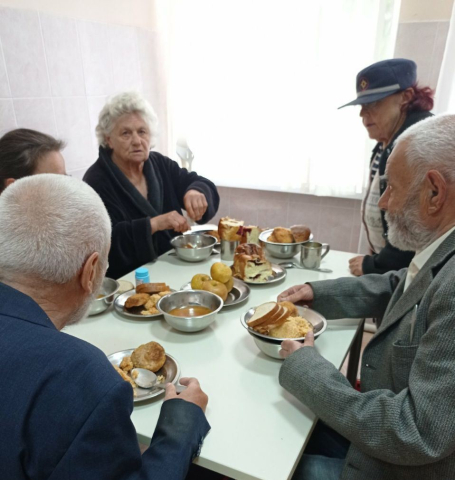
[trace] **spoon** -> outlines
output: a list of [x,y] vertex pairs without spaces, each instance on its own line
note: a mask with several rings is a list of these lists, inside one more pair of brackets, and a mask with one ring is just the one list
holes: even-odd
[[[134,368],[131,373],[137,372],[137,377],[133,379],[137,385],[141,388],[149,389],[154,388],[159,388],[164,390],[169,382],[165,383],[157,383],[157,377],[154,373],[149,370],[141,368]],[[180,393],[188,387],[181,385],[176,385],[176,392]]]
[[302,266],[298,264],[295,262],[282,262],[278,264],[285,268],[295,268],[308,270],[313,271],[317,271],[323,273],[330,273],[334,272],[331,269],[323,268],[310,269]]

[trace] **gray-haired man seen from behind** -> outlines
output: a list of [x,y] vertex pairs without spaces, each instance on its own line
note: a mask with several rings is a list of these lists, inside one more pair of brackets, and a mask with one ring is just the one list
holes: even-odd
[[141,457],[134,427],[130,419],[133,406],[132,387],[117,374],[103,353],[92,345],[59,331],[66,325],[79,321],[85,316],[105,274],[111,234],[110,220],[101,199],[86,183],[60,175],[43,174],[24,178],[13,183],[0,195],[0,363],[2,367],[0,378],[0,478],[42,480],[130,479],[183,480],[209,429],[204,413],[207,398],[196,379],[180,379],[188,388],[177,396],[174,387],[169,384],[151,445]]
[[390,243],[403,250],[415,250],[416,254],[409,268],[385,274],[318,282],[292,287],[280,295],[279,300],[304,301],[329,319],[370,317],[383,318],[378,330],[364,351],[361,368],[361,391],[356,391],[336,368],[322,357],[313,346],[313,338],[308,338],[304,345],[290,340],[283,342],[281,354],[286,358],[280,372],[280,384],[311,408],[324,423],[319,423],[294,477],[300,479],[399,480],[416,479],[435,480],[455,478],[455,315],[455,115],[447,115],[422,121],[403,133],[389,159],[386,172],[388,186],[379,203],[386,212]]

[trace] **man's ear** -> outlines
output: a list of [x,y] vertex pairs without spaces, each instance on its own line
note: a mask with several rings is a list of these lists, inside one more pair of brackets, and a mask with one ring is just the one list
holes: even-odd
[[425,180],[425,186],[427,191],[428,199],[428,214],[432,215],[438,212],[443,206],[446,200],[447,196],[447,186],[446,182],[444,178],[439,171],[435,170],[430,170],[427,174]]
[[5,181],[5,188],[12,184],[17,180],[13,178],[7,178]]
[[92,294],[94,287],[94,282],[97,276],[97,270],[99,263],[99,256],[98,252],[95,252],[89,256],[82,268],[80,276],[80,283],[83,290],[88,294]]

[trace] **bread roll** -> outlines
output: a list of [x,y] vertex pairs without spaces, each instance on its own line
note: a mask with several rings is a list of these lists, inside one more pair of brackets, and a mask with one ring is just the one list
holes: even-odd
[[228,241],[241,241],[241,233],[239,233],[240,227],[243,227],[244,222],[233,219],[229,217],[222,217],[219,222],[218,231],[220,239]]
[[311,230],[305,225],[295,225],[290,227],[290,229],[295,240],[295,242],[304,242],[309,240],[311,234]]

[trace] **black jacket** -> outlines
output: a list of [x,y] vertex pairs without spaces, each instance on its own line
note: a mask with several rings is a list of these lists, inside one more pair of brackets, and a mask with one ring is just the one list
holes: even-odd
[[100,147],[98,160],[86,172],[84,179],[100,196],[104,203],[110,216],[113,228],[111,249],[109,255],[109,267],[107,275],[116,279],[153,260],[170,249],[169,241],[179,233],[169,230],[152,233],[150,218],[176,210],[180,215],[184,207],[183,198],[188,190],[193,189],[203,193],[207,199],[208,209],[199,223],[206,223],[216,214],[219,204],[219,196],[215,185],[207,179],[180,167],[176,162],[156,152],[151,152],[143,170],[148,185],[148,199],[146,200],[112,161],[110,151]]
[[[411,261],[414,256],[415,252],[406,251],[402,251],[391,245],[387,240],[388,230],[388,226],[385,217],[385,212],[381,210],[381,216],[384,233],[383,235],[386,241],[385,247],[377,254],[365,256],[362,264],[363,274],[376,273],[382,274],[389,271],[398,270],[402,268],[408,267]],[[433,115],[429,112],[423,112],[419,111],[409,113],[404,123],[382,154],[379,163],[379,175],[384,175],[387,162],[393,148],[395,140],[408,128],[418,122]],[[380,194],[382,195],[388,186],[384,182],[380,182]],[[371,160],[372,162],[375,157],[380,144],[378,143],[373,150]]]

